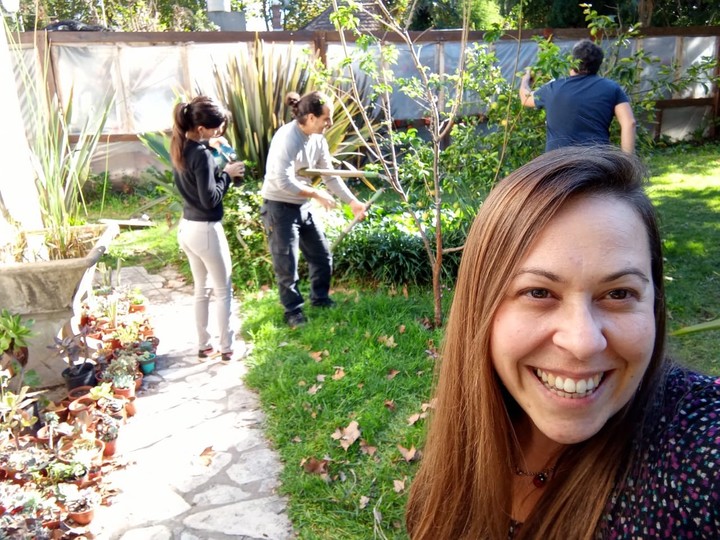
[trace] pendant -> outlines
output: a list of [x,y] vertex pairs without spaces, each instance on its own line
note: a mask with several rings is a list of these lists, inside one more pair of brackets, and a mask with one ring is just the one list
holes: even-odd
[[532,481],[535,487],[538,488],[543,488],[546,483],[548,479],[547,473],[541,472],[534,476]]

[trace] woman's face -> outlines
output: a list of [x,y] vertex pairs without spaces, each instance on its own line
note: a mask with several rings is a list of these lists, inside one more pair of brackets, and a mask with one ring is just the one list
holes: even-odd
[[645,225],[631,206],[617,198],[585,197],[569,202],[544,228],[510,280],[508,290],[494,318],[491,339],[491,354],[494,367],[504,385],[530,420],[534,430],[560,444],[578,443],[595,435],[631,398],[641,381],[653,351],[655,334],[654,297],[649,243]]

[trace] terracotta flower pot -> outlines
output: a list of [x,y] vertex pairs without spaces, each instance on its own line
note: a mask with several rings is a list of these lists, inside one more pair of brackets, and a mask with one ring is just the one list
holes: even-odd
[[70,389],[67,393],[67,397],[71,402],[75,400],[88,394],[93,387],[89,385],[84,385]]
[[68,518],[72,520],[76,523],[80,525],[88,525],[93,520],[94,516],[94,508],[80,512],[68,512]]
[[108,441],[103,441],[105,445],[103,453],[103,456],[108,457],[110,457],[114,455],[116,451],[117,439],[118,438]]
[[83,419],[84,416],[90,415],[96,406],[95,401],[86,395],[76,399],[70,403],[68,407],[69,413],[69,417],[72,419]]

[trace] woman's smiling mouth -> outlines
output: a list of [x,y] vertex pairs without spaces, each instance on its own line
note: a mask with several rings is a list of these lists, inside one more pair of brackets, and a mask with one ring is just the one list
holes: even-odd
[[575,379],[560,376],[544,371],[539,368],[534,369],[535,374],[545,387],[559,397],[575,399],[587,397],[596,391],[605,375],[605,371],[587,378]]

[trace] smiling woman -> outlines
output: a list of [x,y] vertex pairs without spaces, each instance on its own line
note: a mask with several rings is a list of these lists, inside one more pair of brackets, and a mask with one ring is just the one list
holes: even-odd
[[596,538],[679,537],[720,538],[719,484],[720,450],[719,381],[675,367],[665,358],[665,305],[661,245],[653,208],[642,189],[644,170],[636,158],[609,147],[572,147],[546,153],[500,182],[482,207],[467,239],[447,331],[436,392],[437,404],[421,466],[412,488],[407,513],[408,529],[413,539],[460,538]]

